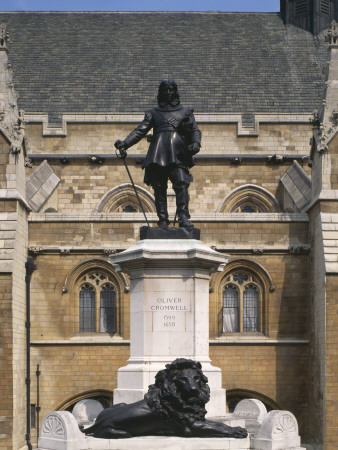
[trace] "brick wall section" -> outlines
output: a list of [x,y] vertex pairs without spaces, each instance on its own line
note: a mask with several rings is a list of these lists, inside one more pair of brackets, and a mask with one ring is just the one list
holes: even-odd
[[[79,221],[49,221],[50,217],[46,214],[46,222],[32,220],[29,225],[30,246],[39,246],[58,247],[68,246],[74,248],[97,248],[103,247],[124,249],[139,239],[139,227],[144,224],[130,221],[111,221],[108,216],[107,221],[90,222],[89,218]],[[308,241],[308,222],[257,222],[250,218],[245,222],[207,222],[200,220],[196,222],[196,226],[201,229],[201,239],[207,245],[215,245],[219,248],[254,248],[287,248],[293,246],[306,245]]]
[[[196,166],[190,170],[194,180],[190,187],[189,192],[191,197],[190,208],[191,213],[208,212],[214,213],[227,195],[236,188],[240,187],[245,184],[252,184],[257,185],[267,190],[278,199],[281,205],[283,204],[281,189],[279,182],[281,176],[283,176],[289,167],[289,163],[285,163],[279,166],[247,162],[239,166],[232,166],[229,161],[220,160],[212,161],[199,159]],[[54,207],[59,212],[76,212],[80,213],[93,212],[104,195],[110,190],[124,183],[131,183],[128,175],[122,163],[118,161],[108,162],[101,166],[92,165],[85,161],[79,163],[74,160],[68,165],[62,166],[54,165],[50,159],[50,164],[54,172],[61,180],[59,185],[41,211],[44,211],[49,207]],[[153,195],[153,189],[143,183],[144,173],[139,165],[135,164],[135,160],[129,160],[128,165],[135,184],[148,190]]]
[[308,410],[308,388],[307,371],[303,369],[308,367],[308,346],[274,346],[236,345],[230,346],[210,345],[210,356],[212,364],[222,369],[222,381],[224,389],[246,389],[263,394],[274,400],[282,410],[288,410],[294,413],[297,418],[303,442],[307,442],[309,437]]
[[[40,417],[40,422],[47,413],[56,409],[62,403],[72,397],[91,390],[98,390],[103,389],[111,391],[117,386],[117,372],[118,368],[126,365],[129,357],[129,346],[96,346],[98,345],[74,346],[70,345],[64,346],[53,346],[32,346],[31,364],[32,378],[31,393],[32,403],[36,403],[36,380],[35,373],[37,364],[40,364],[40,404],[41,408]],[[31,437],[34,443],[35,434]]]
[[338,332],[338,306],[337,302],[338,284],[338,274],[333,274],[326,277],[326,336],[326,385],[325,408],[325,422],[326,444],[328,449],[338,448],[338,386],[337,379],[338,367],[337,354]]
[[[247,162],[239,166],[231,166],[229,162],[219,160],[211,163],[206,160],[198,160],[197,166],[191,170],[195,180],[190,189],[191,203],[191,212],[209,211],[214,212],[228,193],[246,183],[256,184],[270,191],[273,195],[280,197],[278,190],[280,177],[286,172],[290,163],[274,166]],[[201,154],[249,154],[253,155],[268,154],[308,154],[309,150],[308,143],[312,129],[306,124],[261,124],[259,137],[243,137],[237,138],[235,125],[223,124],[201,124],[203,138]],[[90,165],[86,160],[80,163],[73,160],[70,165],[60,166],[58,162],[52,165],[54,172],[61,180],[60,184],[45,207],[56,205],[59,212],[89,212],[93,211],[105,193],[120,184],[130,182],[123,163],[117,161],[106,163],[101,166]],[[35,154],[41,153],[64,154],[114,154],[113,142],[118,138],[124,138],[135,124],[70,124],[67,137],[50,137],[46,139],[41,136],[41,125],[27,125],[27,132],[30,144]],[[139,165],[135,165],[135,160],[130,160],[129,164],[131,173],[136,184],[144,187],[143,178],[144,174]],[[144,139],[130,150],[134,154],[145,155],[149,144]]]
[[[198,123],[202,133],[202,152],[218,154],[216,153],[233,154],[240,153],[245,154],[260,153],[301,154],[306,156],[309,152],[309,140],[312,136],[312,124],[277,123],[271,124],[261,123],[259,138],[242,136],[237,139],[237,124],[225,124]],[[46,138],[42,138],[42,124],[26,124],[26,134],[29,139],[32,151],[37,154],[55,153],[86,154],[107,154],[116,153],[113,145],[116,139],[124,139],[138,123],[124,123],[90,123],[82,124],[68,123],[66,138],[53,136]],[[133,153],[145,153],[149,145],[144,138],[129,151]]]
[[12,300],[12,274],[0,273],[0,345],[1,353],[0,376],[1,417],[0,422],[0,447],[7,450],[12,448],[13,416],[13,365],[12,361],[13,355],[13,347],[12,310],[11,304]]
[[[31,331],[32,341],[58,339],[68,339],[78,332],[78,317],[79,313],[77,305],[77,301],[78,291],[70,291],[66,293],[62,292],[65,280],[73,268],[78,264],[84,261],[92,259],[100,259],[107,262],[107,258],[90,255],[73,255],[69,256],[51,255],[42,255],[34,259],[39,268],[34,274],[34,278],[32,278],[31,291],[32,304],[31,309],[31,316],[32,326]],[[129,339],[129,295],[124,293],[121,289],[120,307],[121,315],[121,334],[125,339]]]
[[[266,255],[253,257],[251,254],[241,255],[240,259],[252,261],[264,267],[270,275],[276,288],[274,292],[265,291],[265,316],[263,320],[264,334],[272,339],[295,338],[303,339],[308,337],[308,331],[309,327],[308,318],[309,297],[308,274],[308,255],[302,255],[295,256],[287,255]],[[210,337],[213,338],[218,335],[218,314],[222,306],[222,292],[226,277],[224,277],[216,287],[214,292],[210,294]],[[229,263],[234,260],[239,259],[238,255],[230,257]]]

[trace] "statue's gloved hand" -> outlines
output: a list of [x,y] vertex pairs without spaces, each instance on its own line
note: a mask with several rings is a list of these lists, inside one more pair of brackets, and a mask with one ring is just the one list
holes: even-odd
[[191,144],[187,147],[188,152],[192,155],[193,155],[197,154],[200,150],[200,144],[196,142],[195,142]]
[[127,150],[127,143],[126,145],[125,141],[117,140],[114,144],[114,146],[118,149],[120,153],[120,157],[123,159],[125,159],[127,155],[126,148]]

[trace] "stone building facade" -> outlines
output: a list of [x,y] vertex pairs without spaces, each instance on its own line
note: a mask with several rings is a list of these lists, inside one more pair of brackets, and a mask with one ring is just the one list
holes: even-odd
[[[221,369],[230,412],[240,398],[259,398],[271,409],[289,410],[297,417],[303,441],[317,448],[335,449],[338,441],[337,334],[338,243],[338,143],[337,130],[338,34],[335,24],[317,33],[289,14],[183,13],[0,13],[0,50],[0,305],[1,391],[0,448],[23,449],[29,440],[35,445],[39,423],[50,410],[70,409],[82,398],[97,398],[107,405],[112,403],[118,368],[125,365],[129,356],[129,281],[127,275],[115,272],[108,257],[136,243],[144,219],[123,164],[115,155],[113,141],[124,138],[143,117],[143,111],[155,105],[158,84],[163,79],[174,78],[178,83],[182,104],[195,107],[195,116],[203,135],[202,148],[192,172],[194,180],[190,187],[192,220],[206,245],[231,256],[225,270],[210,279],[210,358]],[[153,191],[143,183],[141,165],[149,144],[145,138],[129,151],[128,165],[149,221],[156,225]],[[30,429],[26,429],[26,329],[30,329]],[[30,288],[30,318],[26,318],[25,262],[30,255],[38,268],[32,274]],[[175,214],[174,193],[169,189],[169,208],[172,221]],[[331,19],[335,17],[335,1],[330,3]]]

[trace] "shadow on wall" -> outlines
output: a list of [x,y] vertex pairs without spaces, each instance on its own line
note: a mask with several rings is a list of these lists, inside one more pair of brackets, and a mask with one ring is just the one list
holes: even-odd
[[309,398],[310,394],[309,383],[309,345],[306,341],[308,337],[309,315],[309,284],[308,265],[309,255],[297,254],[285,255],[282,262],[284,266],[284,276],[282,280],[281,294],[278,305],[276,299],[276,308],[278,308],[278,321],[275,325],[278,331],[277,338],[281,340],[286,339],[289,343],[279,344],[276,348],[276,399],[282,410],[291,411],[297,419],[302,440],[308,442],[311,438],[311,431],[309,427]]

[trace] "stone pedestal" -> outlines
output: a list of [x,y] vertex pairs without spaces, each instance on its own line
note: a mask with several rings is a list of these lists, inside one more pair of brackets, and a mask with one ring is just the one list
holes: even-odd
[[130,277],[130,358],[127,366],[118,369],[118,385],[114,392],[114,403],[130,403],[143,399],[149,385],[153,384],[156,373],[177,358],[183,357],[201,362],[204,374],[208,377],[211,394],[210,402],[206,406],[209,416],[222,416],[225,412],[225,391],[222,387],[221,370],[211,365],[209,355],[209,279],[211,273],[223,269],[228,259],[227,255],[221,254],[204,245],[199,241],[191,239],[170,240],[142,240],[127,250],[110,258],[116,270],[128,273]]

